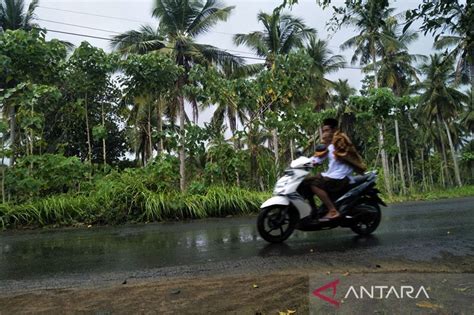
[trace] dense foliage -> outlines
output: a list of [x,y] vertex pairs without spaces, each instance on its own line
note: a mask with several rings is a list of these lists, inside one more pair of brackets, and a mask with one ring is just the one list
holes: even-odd
[[[44,32],[35,28],[30,14],[23,23],[10,27],[4,11],[0,17],[0,91],[2,152],[0,225],[99,223],[115,223],[228,215],[255,211],[271,189],[278,175],[300,151],[309,156],[320,141],[320,124],[325,117],[335,116],[340,120],[342,129],[350,136],[370,168],[381,172],[379,185],[387,196],[416,194],[474,183],[473,99],[472,88],[473,67],[469,50],[472,40],[463,28],[468,21],[463,14],[473,13],[462,6],[456,18],[464,23],[458,28],[450,22],[448,29],[453,36],[439,35],[436,47],[447,51],[427,57],[409,54],[407,45],[417,39],[416,34],[402,28],[386,1],[355,1],[350,8],[351,16],[339,22],[357,26],[361,33],[343,44],[343,49],[354,49],[354,62],[360,61],[366,75],[362,90],[358,93],[343,80],[331,81],[326,76],[346,65],[341,56],[332,54],[325,41],[317,38],[316,31],[305,26],[302,20],[282,12],[283,5],[271,13],[259,13],[262,30],[235,36],[235,44],[248,46],[265,60],[262,64],[244,65],[240,59],[215,47],[195,43],[194,38],[228,16],[232,10],[214,1],[198,2],[158,0],[154,15],[161,20],[157,31],[148,26],[116,37],[114,53],[108,53],[85,42],[68,53],[68,44],[56,40],[46,41]],[[173,25],[173,20],[163,17],[167,9],[179,16],[181,4],[194,13],[207,10],[204,16],[193,15],[201,24]],[[424,1],[418,11],[410,12],[408,18],[424,17],[423,30],[437,29],[422,13],[431,12]],[[212,120],[199,125],[199,113],[210,107],[213,111]],[[439,15],[448,7],[435,10]]]

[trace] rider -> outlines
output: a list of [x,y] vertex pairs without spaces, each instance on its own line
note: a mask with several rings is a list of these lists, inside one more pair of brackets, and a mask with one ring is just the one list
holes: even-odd
[[[351,175],[355,171],[361,174],[365,172],[366,166],[357,152],[353,144],[345,134],[338,130],[338,121],[333,118],[328,118],[323,121],[322,132],[322,141],[324,146],[317,151],[312,159],[314,164],[321,164],[327,158],[329,158],[329,167],[327,171],[305,179],[305,184],[311,187],[312,193],[317,195],[326,206],[329,211],[320,221],[327,221],[341,216],[329,196],[345,191],[353,181]],[[312,202],[314,206],[314,201],[312,195],[310,199]]]

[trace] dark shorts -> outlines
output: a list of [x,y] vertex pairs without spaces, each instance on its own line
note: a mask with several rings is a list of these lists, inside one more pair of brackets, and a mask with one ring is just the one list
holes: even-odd
[[[308,194],[311,191],[309,186],[315,186],[327,192],[331,196],[336,196],[341,194],[345,192],[349,187],[350,181],[348,177],[341,179],[335,179],[327,177],[322,176],[321,174],[317,174],[316,176],[312,176],[305,178],[301,186],[309,189]],[[305,190],[307,189],[302,188]]]

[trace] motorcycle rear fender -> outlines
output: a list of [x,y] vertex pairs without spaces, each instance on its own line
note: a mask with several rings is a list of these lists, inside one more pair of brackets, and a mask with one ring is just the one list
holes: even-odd
[[272,206],[279,205],[284,205],[286,206],[290,204],[290,203],[289,199],[283,196],[273,196],[273,197],[269,199],[262,204],[260,208],[262,209],[265,208]]
[[377,203],[382,205],[386,207],[387,207],[387,205],[378,195],[380,192],[378,189],[374,188],[368,192],[368,196],[369,194]]

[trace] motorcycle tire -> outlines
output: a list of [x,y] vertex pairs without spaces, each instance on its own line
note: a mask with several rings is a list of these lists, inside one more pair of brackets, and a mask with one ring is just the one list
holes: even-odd
[[362,213],[355,224],[351,226],[351,230],[357,234],[364,236],[369,235],[375,231],[380,223],[381,219],[381,211],[379,205],[371,203],[369,204],[362,203],[354,207],[354,213]]
[[[298,215],[287,206],[278,205],[264,208],[257,217],[257,228],[261,237],[268,242],[273,243],[279,243],[283,242],[291,236],[296,226],[298,219]],[[277,234],[272,234],[273,230],[277,232]]]

